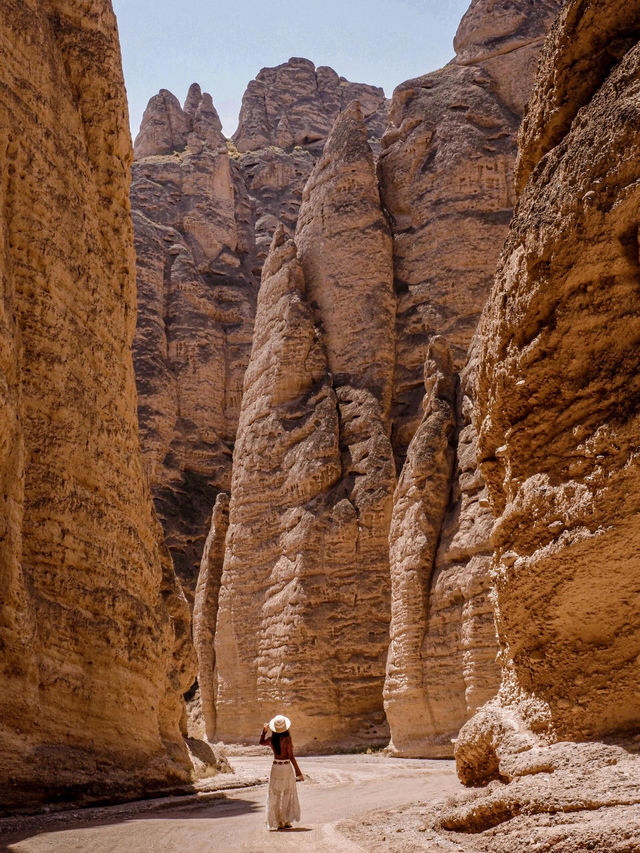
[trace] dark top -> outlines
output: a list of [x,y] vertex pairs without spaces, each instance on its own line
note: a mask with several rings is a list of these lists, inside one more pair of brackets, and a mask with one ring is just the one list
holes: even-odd
[[260,744],[263,745],[269,744],[271,746],[275,759],[280,760],[290,760],[298,777],[303,777],[294,755],[292,740],[289,732],[279,733],[271,733],[270,729],[263,729],[260,738]]

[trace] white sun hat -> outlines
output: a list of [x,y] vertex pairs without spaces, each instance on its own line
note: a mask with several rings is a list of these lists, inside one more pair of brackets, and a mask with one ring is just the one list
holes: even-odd
[[280,734],[286,732],[290,728],[291,722],[286,716],[282,715],[277,715],[271,720],[269,724],[269,728],[275,733],[279,733]]

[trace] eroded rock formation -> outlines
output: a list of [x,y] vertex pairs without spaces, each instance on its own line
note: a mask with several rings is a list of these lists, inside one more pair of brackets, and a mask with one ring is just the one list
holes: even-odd
[[142,446],[157,508],[177,572],[190,599],[193,595],[212,505],[218,492],[230,489],[231,456],[238,420],[243,378],[250,352],[257,285],[254,268],[253,211],[237,163],[230,158],[210,96],[192,85],[183,110],[175,97],[164,90],[149,103],[136,144],[131,193],[136,239],[138,288],[138,322],[134,344]]
[[295,719],[295,741],[304,748],[384,741],[387,734],[381,702],[389,615],[388,532],[395,472],[388,431],[393,367],[393,300],[390,235],[381,211],[373,161],[360,108],[354,104],[339,116],[305,191],[295,244],[279,229],[264,268],[251,357],[246,376],[233,468],[230,519],[216,635],[216,691],[217,734],[224,739],[246,740],[268,716],[286,706]]
[[235,144],[226,141],[210,95],[193,84],[183,107],[171,92],[162,89],[148,104],[136,142],[131,194],[138,261],[138,325],[134,346],[142,445],[157,508],[178,575],[192,600],[211,508],[218,492],[230,489],[232,452],[238,423],[243,376],[249,359],[258,280],[275,229],[281,222],[292,236],[295,231],[303,190],[339,111],[355,98],[361,102],[369,139],[374,143],[381,137],[388,104],[381,89],[347,81],[328,68],[316,68],[309,60],[292,59],[280,66],[262,70],[245,95]]
[[[393,752],[402,755],[443,756],[452,754],[458,728],[496,691],[500,674],[495,661],[497,646],[489,595],[490,535],[493,520],[481,472],[476,463],[477,434],[471,420],[479,340],[467,351],[487,294],[511,214],[516,132],[523,104],[532,83],[532,66],[556,3],[508,4],[498,22],[485,2],[474,2],[461,23],[455,41],[457,56],[446,68],[402,85],[395,91],[379,164],[381,191],[393,225],[395,286],[398,300],[392,440],[399,469],[404,464],[396,497],[390,543],[393,608],[385,703],[391,726]],[[423,394],[426,387],[448,388],[449,401]],[[427,357],[433,336],[438,337],[437,360]],[[460,371],[460,382],[454,399],[449,385]],[[443,354],[445,341],[452,355],[449,367]]]
[[[499,794],[494,787],[474,804],[475,814],[458,812],[458,825],[480,830],[522,812],[575,811],[574,823],[586,819],[583,809],[599,808],[600,828],[584,834],[596,849],[627,850],[619,833],[619,805],[640,802],[640,762],[618,747],[581,743],[609,739],[637,751],[640,634],[638,552],[640,506],[637,463],[640,317],[638,245],[640,45],[636,29],[640,5],[614,2],[590,7],[572,0],[564,7],[546,46],[521,139],[519,174],[522,192],[493,290],[480,325],[480,365],[476,380],[480,463],[495,514],[493,578],[502,675],[500,693],[461,731],[456,750],[460,777],[472,784],[496,778],[514,781]],[[575,89],[571,81],[581,64],[594,70]],[[572,778],[582,793],[567,797],[562,786]],[[629,790],[619,797],[620,773],[629,779]],[[553,849],[576,850],[567,836]],[[521,819],[513,819],[504,836],[519,829]]]
[[476,363],[473,355],[458,381],[446,340],[438,335],[430,341],[425,368],[425,398],[423,419],[411,443],[395,494],[389,542],[392,585],[392,613],[385,693],[385,708],[391,729],[391,752],[404,756],[451,756],[456,733],[474,711],[494,694],[498,684],[495,630],[489,596],[490,535],[493,519],[476,461],[476,432],[470,420],[472,409],[471,384]]
[[349,82],[327,66],[316,67],[307,59],[294,57],[279,66],[261,69],[255,80],[251,81],[243,97],[238,129],[232,138],[238,150],[244,152],[274,146],[285,150],[298,146],[317,146],[321,150],[337,117],[352,101],[357,100],[361,105],[369,137],[374,141],[381,137],[385,126],[387,106],[383,90],[375,86]]
[[44,800],[125,797],[188,780],[188,759],[178,725],[182,710],[181,693],[193,678],[194,662],[189,653],[189,614],[165,551],[142,470],[136,420],[134,375],[130,349],[135,325],[135,270],[129,199],[130,136],[115,19],[109,2],[8,0],[0,7],[0,150],[1,210],[0,217],[0,358],[2,391],[0,442],[0,648],[0,808],[29,808]]
[[387,130],[382,141],[379,165],[381,195],[393,223],[395,284],[398,301],[397,326],[397,363],[394,394],[394,448],[400,465],[422,417],[423,367],[430,338],[439,333],[448,340],[456,369],[460,370],[491,285],[500,249],[505,238],[514,203],[513,174],[516,151],[515,137],[530,88],[541,41],[561,1],[508,3],[498,14],[486,0],[475,0],[462,21],[455,40],[456,58],[443,69],[402,84],[394,91]]
[[211,526],[204,548],[196,589],[193,614],[193,639],[198,662],[198,685],[200,694],[201,712],[207,738],[213,742],[216,725],[214,673],[215,669],[215,631],[217,618],[218,602],[224,559],[225,540],[229,524],[229,495],[221,492],[217,497],[212,513]]

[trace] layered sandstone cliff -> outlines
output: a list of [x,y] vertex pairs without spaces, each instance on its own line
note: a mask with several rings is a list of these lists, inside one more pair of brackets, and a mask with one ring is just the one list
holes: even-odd
[[237,426],[243,378],[250,352],[257,284],[254,272],[253,210],[237,165],[228,155],[219,120],[209,96],[194,83],[183,108],[171,93],[164,91],[150,101],[136,143],[131,192],[137,252],[138,318],[134,347],[141,440],[156,505],[177,572],[189,597],[193,595],[213,501],[219,492],[230,488],[231,455]]
[[0,7],[0,151],[1,208],[0,219],[0,357],[2,390],[0,444],[0,648],[0,806],[27,808],[45,800],[126,797],[187,779],[187,756],[178,725],[182,709],[181,696],[195,669],[188,650],[188,611],[164,549],[143,474],[138,440],[131,344],[135,323],[135,270],[129,199],[130,138],[115,19],[109,2],[8,0]]
[[[450,756],[458,729],[497,689],[500,674],[494,658],[498,650],[489,595],[492,515],[476,457],[477,434],[471,419],[479,340],[467,351],[487,295],[511,214],[517,130],[523,105],[532,84],[532,66],[556,4],[509,3],[498,21],[485,2],[474,2],[461,22],[455,41],[457,56],[446,68],[402,85],[395,91],[379,164],[381,190],[393,227],[395,287],[398,301],[392,440],[400,475],[390,539],[392,594],[391,640],[384,702],[391,727],[391,750],[398,755]],[[452,390],[459,373],[458,391]]]
[[295,740],[303,749],[382,741],[388,736],[381,702],[388,629],[389,581],[387,539],[395,477],[389,420],[393,366],[393,299],[390,236],[381,211],[373,160],[360,107],[352,104],[338,119],[307,186],[294,243],[279,229],[263,271],[251,359],[246,375],[234,461],[229,525],[216,632],[216,694],[217,736],[245,740],[259,729],[264,719],[286,707],[295,721]]
[[[636,30],[640,5],[615,2],[589,6],[569,0],[547,42],[521,140],[519,175],[522,193],[490,299],[480,326],[480,367],[476,379],[480,462],[495,515],[493,577],[502,679],[499,694],[461,732],[456,751],[460,777],[469,783],[515,780],[509,786],[495,786],[450,820],[459,827],[480,831],[521,813],[540,814],[539,825],[550,826],[549,811],[574,813],[554,849],[577,849],[632,850],[620,831],[621,806],[640,803],[640,762],[628,753],[637,749],[640,634],[638,552],[640,505],[638,498],[638,345],[640,338],[638,232],[640,47]],[[527,822],[519,818],[506,825],[492,849],[503,850]],[[533,825],[529,850],[546,849]],[[636,810],[629,813],[636,843],[640,826]],[[591,71],[574,87],[575,70],[583,66]],[[587,818],[585,810],[599,809],[597,826]],[[626,748],[588,742],[612,740]]]
[[540,43],[561,1],[503,3],[498,14],[489,0],[473,0],[455,38],[456,58],[444,68],[400,85],[394,92],[378,165],[383,202],[392,220],[395,284],[398,301],[397,326],[397,363],[394,392],[394,447],[400,465],[422,416],[423,367],[430,338],[442,334],[450,345],[455,368],[460,370],[492,282],[498,257],[511,217],[514,200],[513,178],[516,150],[515,137],[531,86]]
[[473,354],[460,377],[456,374],[445,338],[436,335],[430,342],[424,370],[426,390],[423,419],[410,445],[395,495],[390,536],[390,565],[392,584],[392,611],[384,704],[391,730],[390,752],[403,756],[451,756],[456,733],[478,707],[494,695],[499,675],[495,660],[497,649],[493,616],[489,595],[490,536],[493,520],[476,457],[476,432],[471,422],[472,384],[476,362]]
[[381,89],[347,81],[328,68],[317,68],[308,60],[295,58],[275,68],[264,68],[248,86],[234,143],[226,142],[210,95],[194,83],[183,106],[165,89],[149,101],[136,142],[131,193],[138,263],[138,325],[134,345],[142,446],[157,508],[178,575],[192,600],[211,511],[217,493],[230,490],[232,453],[238,423],[243,376],[248,363],[260,271],[276,228],[281,222],[292,236],[295,231],[303,190],[339,111],[356,98],[362,105],[368,137],[374,144],[382,134],[388,104]]

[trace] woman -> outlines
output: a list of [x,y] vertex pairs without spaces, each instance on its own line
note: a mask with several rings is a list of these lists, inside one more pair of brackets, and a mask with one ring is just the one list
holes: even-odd
[[300,820],[300,807],[295,782],[305,780],[294,755],[291,737],[289,732],[290,720],[282,715],[277,715],[270,722],[264,724],[260,739],[260,745],[270,744],[274,757],[270,777],[267,802],[267,826],[270,831],[291,827],[292,823]]

